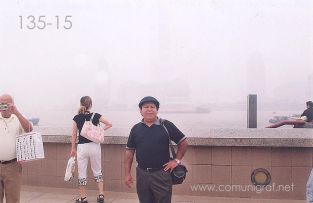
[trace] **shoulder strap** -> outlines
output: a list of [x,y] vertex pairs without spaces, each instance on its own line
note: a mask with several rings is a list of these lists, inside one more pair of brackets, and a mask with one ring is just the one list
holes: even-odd
[[172,141],[171,141],[169,132],[165,125],[165,122],[163,122],[167,120],[163,119],[159,118],[161,119],[159,119],[161,124],[165,130],[168,136],[169,140],[169,144],[172,156],[173,159],[177,158],[176,157],[176,153],[174,148],[171,144]]
[[95,115],[95,113],[92,113],[92,115],[90,121],[92,122]]
[[[92,123],[93,119],[93,118],[95,114],[93,112],[89,121],[91,121]],[[85,116],[85,122],[87,120]]]

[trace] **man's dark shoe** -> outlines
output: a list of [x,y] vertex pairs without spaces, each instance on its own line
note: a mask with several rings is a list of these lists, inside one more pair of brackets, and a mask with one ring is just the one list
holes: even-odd
[[76,203],[88,203],[88,200],[87,202],[86,197],[82,198],[80,198],[76,200]]
[[98,198],[97,199],[97,203],[104,203],[104,195],[100,194]]

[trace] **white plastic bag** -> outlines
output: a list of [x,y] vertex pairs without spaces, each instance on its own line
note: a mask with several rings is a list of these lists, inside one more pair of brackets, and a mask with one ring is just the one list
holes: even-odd
[[75,157],[71,157],[68,161],[66,170],[65,172],[64,181],[70,181],[73,177],[74,172],[75,170],[75,166],[76,162]]

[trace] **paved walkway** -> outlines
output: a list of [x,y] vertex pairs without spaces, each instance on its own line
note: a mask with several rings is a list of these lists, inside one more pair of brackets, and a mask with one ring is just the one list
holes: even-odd
[[[45,187],[23,186],[22,191],[21,197],[22,197],[21,203],[74,203],[76,198],[77,190],[73,189],[57,188]],[[307,201],[301,200],[273,200],[257,199],[235,198],[221,198],[198,196],[185,196],[181,195],[177,196],[174,195],[173,198],[172,203],[230,203],[228,202],[235,203],[304,203]],[[139,203],[138,199],[136,194],[132,193],[110,192],[105,192],[105,203]],[[88,191],[89,196],[88,199],[90,203],[96,203],[96,191]]]

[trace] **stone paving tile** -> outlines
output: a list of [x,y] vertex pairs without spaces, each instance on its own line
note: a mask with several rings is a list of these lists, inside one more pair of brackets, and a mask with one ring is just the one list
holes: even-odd
[[24,191],[23,191],[21,193],[22,200],[26,202],[28,202],[33,199],[39,198],[45,194],[41,192]]
[[[55,188],[43,187],[23,186],[21,196],[21,203],[75,203],[75,199],[77,198],[77,189]],[[178,196],[174,195],[171,203],[230,203],[228,202],[235,203],[305,203],[305,200],[293,200],[271,199],[259,199],[237,198],[224,198],[216,197],[194,196],[188,196],[180,195]],[[136,193],[109,192],[105,192],[105,203],[139,203]],[[97,191],[88,191],[88,201],[91,203],[96,203]]]

